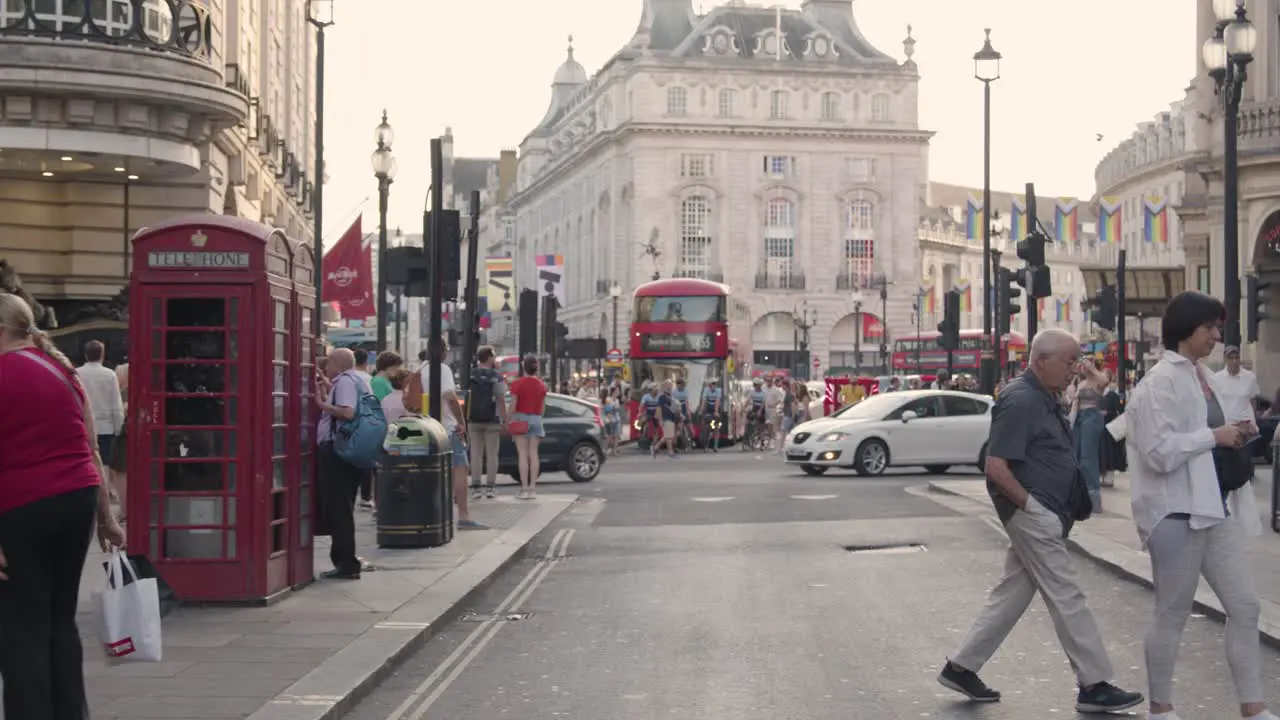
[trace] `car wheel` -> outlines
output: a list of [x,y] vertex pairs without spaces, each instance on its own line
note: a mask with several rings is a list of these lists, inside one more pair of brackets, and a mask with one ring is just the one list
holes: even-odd
[[987,444],[984,443],[980,451],[979,458],[978,456],[977,466],[979,470],[985,472],[985,464],[987,453]]
[[949,465],[936,464],[932,465],[926,465],[925,468],[930,474],[942,474],[946,473],[950,466]]
[[878,476],[883,474],[889,464],[889,455],[887,446],[879,439],[868,439],[858,446],[855,455],[855,471],[861,476]]
[[801,465],[801,469],[806,475],[815,476],[822,476],[830,469],[824,466],[806,465]]
[[573,481],[579,483],[591,482],[597,477],[604,462],[604,456],[599,447],[588,441],[581,441],[570,449],[566,472]]

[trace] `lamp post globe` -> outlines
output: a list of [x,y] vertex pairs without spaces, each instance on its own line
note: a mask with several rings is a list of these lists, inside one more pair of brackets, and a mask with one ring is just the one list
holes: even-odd
[[615,298],[620,297],[622,293],[622,289],[620,285],[616,283],[610,285],[609,292],[610,297]]
[[1243,0],[1213,0],[1212,7],[1216,19],[1221,23],[1229,22],[1235,18],[1237,7],[1242,4]]
[[1255,27],[1249,20],[1241,18],[1232,22],[1225,28],[1224,35],[1225,51],[1232,61],[1247,62],[1252,59],[1253,53],[1257,45],[1257,31]]
[[1227,55],[1225,42],[1222,38],[1212,37],[1205,41],[1202,47],[1202,59],[1207,70],[1211,73],[1219,73],[1225,70],[1227,62]]
[[334,0],[307,0],[306,5],[306,15],[308,22],[317,27],[327,27],[334,24]]
[[394,136],[394,132],[388,121],[387,114],[385,109],[382,114],[381,122],[375,129],[375,142],[379,148],[384,148],[389,149],[393,146]]
[[371,153],[371,165],[375,176],[381,179],[385,178],[390,179],[395,174],[396,168],[396,163],[393,153],[387,148],[380,148]]
[[975,78],[985,83],[990,83],[1000,78],[1000,62],[1003,56],[993,48],[990,38],[991,28],[984,29],[986,37],[982,48],[974,54],[975,72]]

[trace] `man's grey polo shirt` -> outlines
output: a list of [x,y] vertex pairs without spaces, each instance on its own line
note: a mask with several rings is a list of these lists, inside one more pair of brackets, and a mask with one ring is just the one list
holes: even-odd
[[[1021,485],[1046,508],[1058,515],[1062,521],[1064,537],[1073,524],[1071,497],[1078,473],[1074,439],[1061,404],[1045,389],[1031,372],[1027,372],[1008,383],[1000,393],[993,408],[987,456],[1004,459]],[[1007,523],[1018,508],[988,481],[988,489],[1001,521]]]

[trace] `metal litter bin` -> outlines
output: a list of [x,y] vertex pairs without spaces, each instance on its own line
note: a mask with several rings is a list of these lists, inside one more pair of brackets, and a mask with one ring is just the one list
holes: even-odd
[[383,453],[378,463],[376,495],[378,505],[376,542],[380,548],[416,548],[441,546],[450,542],[454,536],[452,487],[451,480],[452,456],[450,439],[444,427],[434,419],[415,416],[408,416],[389,424]]

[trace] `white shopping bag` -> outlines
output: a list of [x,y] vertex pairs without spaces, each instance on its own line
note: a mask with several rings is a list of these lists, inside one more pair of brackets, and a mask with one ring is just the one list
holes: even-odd
[[[157,581],[153,579],[140,579],[131,563],[120,549],[114,548],[107,564],[107,588],[95,594],[100,638],[108,657],[119,661],[158,662],[162,660],[161,617]],[[127,572],[132,581],[125,585]]]
[[1117,443],[1125,440],[1127,436],[1127,415],[1121,414],[1105,426],[1108,432]]

